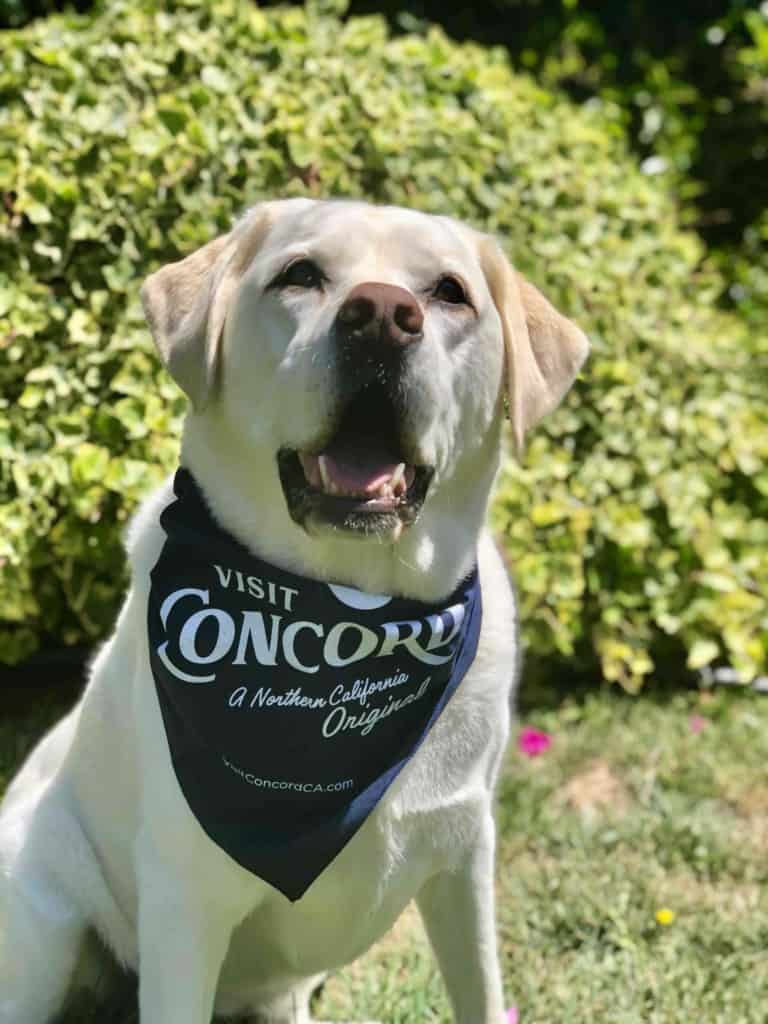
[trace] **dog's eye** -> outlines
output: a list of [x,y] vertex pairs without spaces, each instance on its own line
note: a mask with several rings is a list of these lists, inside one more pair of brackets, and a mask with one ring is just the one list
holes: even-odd
[[320,288],[326,278],[318,266],[311,259],[301,259],[287,266],[278,277],[275,284],[280,287],[292,286],[304,288]]
[[444,276],[438,282],[433,292],[433,297],[437,298],[438,300],[452,304],[463,304],[468,302],[466,293],[460,282],[455,278],[451,276]]

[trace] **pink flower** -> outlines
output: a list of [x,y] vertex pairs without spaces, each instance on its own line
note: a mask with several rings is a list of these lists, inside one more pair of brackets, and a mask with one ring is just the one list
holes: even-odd
[[526,726],[521,729],[518,739],[518,745],[520,752],[529,757],[535,757],[545,752],[551,746],[552,740],[549,734]]
[[707,724],[707,719],[700,715],[696,714],[689,717],[689,726],[692,733],[697,734],[704,729]]
[[519,1019],[518,1012],[516,1007],[512,1007],[507,1010],[507,1024],[518,1024]]

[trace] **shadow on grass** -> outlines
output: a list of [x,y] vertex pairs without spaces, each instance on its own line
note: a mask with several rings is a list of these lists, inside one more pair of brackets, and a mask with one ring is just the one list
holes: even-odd
[[[139,1024],[137,980],[134,974],[124,974],[113,987],[109,998],[101,1000],[86,996],[76,998],[67,1009],[52,1020],[49,1024]],[[213,1024],[253,1024],[253,1018],[215,1018]]]
[[125,974],[114,982],[109,999],[98,999],[86,996],[80,996],[73,1000],[67,1010],[57,1015],[49,1024],[139,1024],[137,983],[135,975]]
[[537,711],[554,711],[566,704],[582,704],[595,696],[619,702],[633,701],[640,696],[664,707],[683,693],[700,691],[701,687],[698,675],[684,669],[684,658],[657,663],[657,672],[636,695],[628,693],[618,684],[600,678],[598,666],[591,662],[579,663],[576,659],[541,658],[525,655],[522,678],[517,697],[516,707],[521,716]]

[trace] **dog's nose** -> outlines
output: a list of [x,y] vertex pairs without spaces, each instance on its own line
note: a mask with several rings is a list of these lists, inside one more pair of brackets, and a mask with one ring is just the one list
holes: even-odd
[[335,328],[337,337],[342,343],[359,344],[364,347],[378,347],[392,351],[399,351],[422,339],[423,327],[423,314],[414,296],[404,288],[381,283],[366,282],[352,289],[337,314]]

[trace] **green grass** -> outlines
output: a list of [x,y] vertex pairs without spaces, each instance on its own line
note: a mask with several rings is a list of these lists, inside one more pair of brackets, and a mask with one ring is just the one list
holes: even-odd
[[[500,845],[498,863],[499,924],[506,994],[519,1008],[523,1024],[763,1024],[768,1018],[768,798],[768,700],[755,694],[720,690],[713,693],[626,697],[614,691],[594,692],[582,699],[566,699],[548,710],[526,710],[521,719],[552,734],[553,746],[535,760],[523,757],[512,743],[499,796]],[[377,1018],[390,1024],[450,1021],[447,1004],[416,914],[409,909],[392,932],[364,958],[330,978],[316,1000],[316,1016],[347,1021]],[[49,698],[0,723],[0,778],[59,707]],[[671,925],[661,926],[654,915],[663,907],[676,914]],[[691,729],[691,715],[704,717],[700,733]]]
[[78,681],[73,679],[52,687],[41,684],[0,684],[0,796],[27,753],[44,731],[48,728],[72,706],[78,694]]
[[[768,1019],[768,904],[764,885],[768,871],[768,701],[752,694],[725,692],[676,696],[670,699],[630,698],[610,690],[521,718],[553,734],[551,750],[535,759],[525,758],[511,745],[499,801],[498,904],[505,987],[509,1003],[517,1003],[522,1024],[761,1024]],[[362,960],[336,975],[325,987],[317,1008],[320,1016],[341,1019],[379,1018],[390,1024],[449,1021],[447,1006],[416,915],[409,914],[392,934]],[[674,923],[664,928],[654,918],[661,907],[675,911]],[[691,730],[690,716],[701,715],[706,723],[699,734]]]

